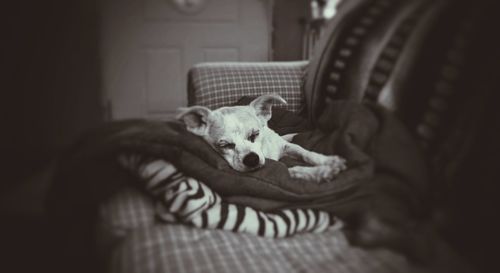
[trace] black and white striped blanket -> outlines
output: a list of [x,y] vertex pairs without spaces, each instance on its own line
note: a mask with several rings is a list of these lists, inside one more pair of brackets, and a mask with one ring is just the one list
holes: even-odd
[[285,209],[266,212],[247,206],[226,202],[215,192],[202,182],[193,178],[184,175],[172,164],[164,160],[147,157],[137,154],[121,154],[118,159],[121,165],[136,176],[144,189],[153,196],[156,201],[156,216],[166,222],[175,223],[180,223],[200,228],[219,229],[237,232],[243,232],[266,237],[284,237],[305,232],[322,232],[333,226],[337,228],[342,226],[341,222],[328,212],[312,209]]

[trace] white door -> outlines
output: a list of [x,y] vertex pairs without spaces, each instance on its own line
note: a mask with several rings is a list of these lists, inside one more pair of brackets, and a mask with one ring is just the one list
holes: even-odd
[[268,61],[271,53],[270,45],[272,0],[207,0],[204,6],[197,12],[182,12],[173,2],[184,2],[181,0],[103,0],[101,6],[101,44],[104,98],[110,109],[111,119],[118,119],[139,117],[152,118],[163,118],[172,116],[177,108],[187,104],[187,70],[196,63],[212,61]]

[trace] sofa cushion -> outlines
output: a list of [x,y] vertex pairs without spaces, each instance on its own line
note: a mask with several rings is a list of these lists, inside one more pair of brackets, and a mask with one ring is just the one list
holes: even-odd
[[203,105],[213,109],[234,104],[243,96],[258,96],[263,94],[272,93],[279,94],[287,101],[287,105],[282,106],[285,109],[294,112],[298,112],[302,110],[304,105],[303,88],[305,73],[308,64],[307,60],[297,62],[246,63],[205,63],[194,66],[189,72],[188,89],[188,96],[189,104]]

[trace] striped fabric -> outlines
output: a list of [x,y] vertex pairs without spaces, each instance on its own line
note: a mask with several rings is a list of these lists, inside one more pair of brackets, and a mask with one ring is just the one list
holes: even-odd
[[189,75],[189,100],[191,105],[202,105],[214,109],[233,104],[239,100],[242,96],[257,96],[268,93],[276,93],[282,96],[288,103],[284,108],[293,112],[297,112],[301,110],[304,104],[303,85],[308,61],[302,61],[300,62],[281,62],[259,63],[205,63],[197,65],[190,70]]
[[286,209],[269,212],[259,211],[250,207],[228,203],[202,182],[186,176],[180,172],[170,163],[164,160],[133,154],[123,154],[119,156],[120,164],[138,178],[141,187],[157,201],[156,208],[156,217],[168,223],[179,223],[200,228],[229,230],[228,231],[249,233],[255,235],[270,237],[285,237],[307,232],[323,232],[330,228],[338,229],[342,226],[341,222],[327,212],[310,209]]

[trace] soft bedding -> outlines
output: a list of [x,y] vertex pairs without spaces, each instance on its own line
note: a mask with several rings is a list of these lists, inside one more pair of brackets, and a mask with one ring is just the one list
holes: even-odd
[[[182,124],[175,121],[165,122],[135,120],[112,123],[99,130],[90,132],[64,155],[49,201],[49,207],[54,221],[62,226],[72,223],[79,228],[88,224],[87,236],[94,237],[93,228],[100,205],[125,186],[131,186],[147,194],[151,194],[132,172],[125,172],[117,159],[124,154],[133,154],[151,158],[159,158],[172,164],[181,172],[202,182],[219,195],[227,202],[264,211],[299,208],[321,210],[338,216],[348,222],[351,242],[363,239],[379,246],[391,246],[411,256],[418,252],[413,245],[419,244],[422,238],[416,226],[419,214],[425,211],[425,195],[428,183],[425,164],[412,138],[401,124],[382,108],[342,101],[330,104],[313,129],[302,119],[290,113],[275,111],[270,124],[278,133],[294,131],[302,132],[292,140],[308,149],[327,154],[337,154],[347,159],[348,169],[331,182],[319,184],[291,179],[286,167],[298,163],[285,159],[281,162],[267,160],[265,168],[249,173],[239,173],[231,169],[225,161],[200,138],[187,132]],[[158,225],[156,220],[153,225],[124,230],[125,238],[116,241],[113,236],[106,239],[105,232],[98,233],[104,251],[114,245],[113,259],[124,259],[125,263],[140,260],[143,255],[150,257],[166,255],[188,259],[189,254],[182,256],[174,242],[162,241],[162,233],[171,230],[209,234],[186,227],[175,225]],[[330,257],[335,251],[327,242],[336,240],[327,233],[317,236],[310,234],[299,236],[313,236],[302,242],[312,250],[325,248],[324,257]],[[391,236],[408,239],[408,244],[391,244]],[[277,247],[279,241],[259,238],[254,238],[255,242],[267,242]],[[132,249],[144,247],[144,237],[151,249],[137,252]],[[146,263],[165,263],[148,257]],[[208,246],[195,244],[192,251]],[[248,261],[253,260],[251,255],[242,250],[241,255],[249,256]],[[382,225],[389,225],[392,233],[383,233],[388,229]],[[223,233],[221,240],[227,240],[226,236],[237,236]],[[288,250],[276,255],[291,255]],[[336,260],[327,260],[322,264],[330,264]],[[295,251],[306,251],[302,245]],[[322,263],[311,258],[311,263]]]
[[[320,206],[329,210],[335,210],[335,202],[346,199],[333,197],[368,183],[363,182],[373,179],[379,168],[386,175],[396,177],[404,187],[411,187],[418,192],[422,192],[427,185],[426,170],[415,143],[400,124],[382,109],[374,106],[369,107],[349,102],[342,101],[333,104],[325,113],[314,130],[308,130],[297,135],[293,141],[309,149],[326,154],[337,154],[347,159],[349,169],[341,173],[335,180],[328,183],[314,183],[291,179],[286,167],[297,163],[286,159],[281,162],[267,160],[264,168],[248,173],[239,173],[230,168],[226,161],[200,138],[186,131],[180,122],[163,122],[136,120],[112,123],[83,137],[64,158],[61,168],[63,176],[68,175],[77,178],[92,168],[91,164],[97,162],[116,166],[116,157],[121,153],[137,153],[147,156],[161,158],[175,165],[181,172],[194,178],[199,179],[225,198],[231,198],[235,201],[248,202],[260,209],[268,209],[282,207],[284,203],[293,206],[303,202],[299,205]],[[276,131],[304,131],[303,123],[297,123],[298,116],[286,112],[270,120]],[[80,183],[71,181],[71,186],[91,188],[95,191],[92,197],[114,189],[114,181],[107,181],[96,186],[97,182]],[[64,184],[56,186],[64,187],[69,185]]]
[[193,178],[189,177],[178,171],[174,165],[162,159],[148,158],[135,154],[121,154],[118,159],[121,165],[137,177],[138,181],[156,202],[156,217],[168,223],[179,223],[200,228],[217,229],[236,232],[243,232],[255,235],[278,238],[290,236],[298,233],[311,232],[322,232],[333,226],[338,226],[342,223],[331,214],[320,210],[298,208],[292,209],[281,209],[265,212],[248,206],[230,203],[226,201],[218,194],[202,182]]

